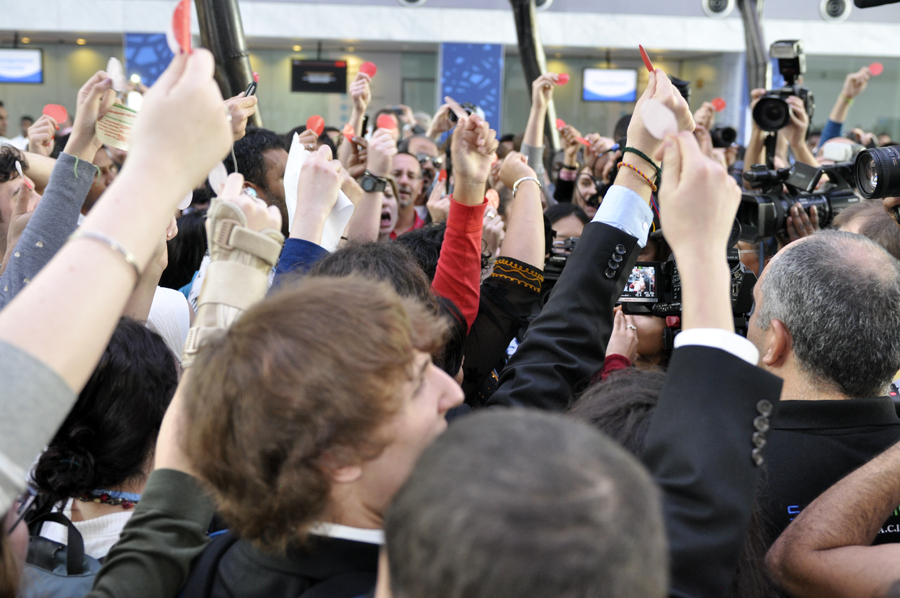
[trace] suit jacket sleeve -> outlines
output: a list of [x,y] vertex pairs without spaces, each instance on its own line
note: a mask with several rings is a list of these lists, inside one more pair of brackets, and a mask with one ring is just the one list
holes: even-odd
[[502,372],[499,388],[487,405],[525,406],[551,410],[564,410],[570,405],[580,385],[589,383],[592,375],[602,368],[606,347],[613,328],[613,310],[640,251],[636,238],[612,226],[597,221],[585,225],[584,231],[541,313],[532,323],[518,349]]
[[782,383],[780,379],[723,350],[699,346],[687,346],[674,350],[664,386],[647,435],[642,459],[663,492],[663,508],[670,549],[671,573],[670,596],[710,598],[727,594],[744,541],[753,505],[759,469],[752,457],[755,432],[760,431],[756,439],[764,438],[769,419],[762,414],[777,407]]

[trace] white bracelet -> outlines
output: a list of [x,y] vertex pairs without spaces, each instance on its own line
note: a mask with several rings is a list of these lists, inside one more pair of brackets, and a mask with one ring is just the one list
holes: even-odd
[[516,194],[519,186],[522,182],[528,181],[532,181],[536,183],[541,190],[542,186],[540,182],[537,178],[533,177],[524,177],[515,182],[513,189],[513,198]]

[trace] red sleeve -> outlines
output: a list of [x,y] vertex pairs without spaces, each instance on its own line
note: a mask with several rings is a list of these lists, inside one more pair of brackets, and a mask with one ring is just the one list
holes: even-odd
[[483,218],[487,202],[474,206],[468,206],[457,202],[451,198],[450,208],[446,226],[446,230],[432,287],[435,294],[453,301],[466,320],[468,330],[470,329],[478,313],[480,295]]
[[600,381],[604,381],[608,378],[610,374],[616,371],[629,368],[634,364],[625,356],[617,354],[611,354],[606,356],[602,369],[594,375],[591,381],[592,384],[596,383]]

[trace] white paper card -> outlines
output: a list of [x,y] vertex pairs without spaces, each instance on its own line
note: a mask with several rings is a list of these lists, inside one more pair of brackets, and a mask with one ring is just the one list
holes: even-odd
[[[283,180],[284,184],[285,196],[289,218],[289,228],[291,227],[295,217],[298,188],[300,172],[309,153],[299,142],[299,135],[295,133],[293,137]],[[326,220],[320,246],[332,253],[337,247],[353,212],[354,206],[342,191],[340,191],[335,206]]]
[[127,86],[124,67],[116,57],[110,57],[106,71],[112,81],[112,88],[118,93],[125,93]]
[[678,135],[678,127],[677,120],[674,113],[670,109],[660,102],[651,98],[642,105],[641,118],[646,129],[652,136],[659,140],[663,140],[668,135]]

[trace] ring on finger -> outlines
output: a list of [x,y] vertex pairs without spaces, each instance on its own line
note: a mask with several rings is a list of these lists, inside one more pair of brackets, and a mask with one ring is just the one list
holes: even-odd
[[637,331],[635,330],[637,330],[636,326],[632,324],[628,324],[626,327],[628,329]]

